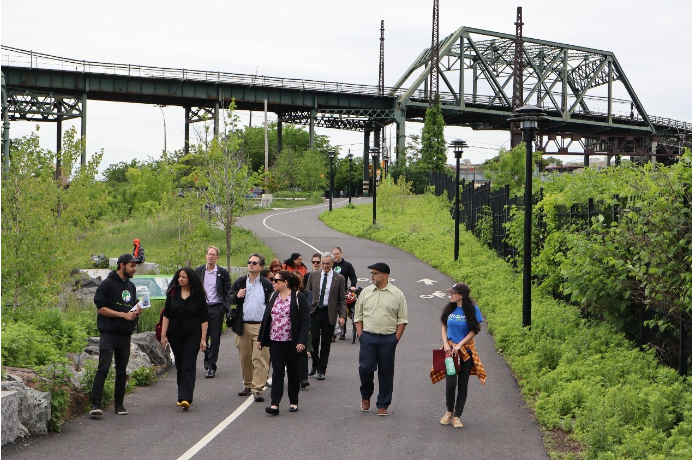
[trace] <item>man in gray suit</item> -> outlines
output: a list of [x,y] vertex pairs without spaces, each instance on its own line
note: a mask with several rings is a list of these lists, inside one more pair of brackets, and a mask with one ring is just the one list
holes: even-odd
[[321,254],[321,271],[312,272],[309,277],[307,289],[312,292],[311,319],[311,330],[313,350],[312,355],[313,364],[309,376],[317,375],[317,380],[324,380],[329,357],[332,338],[337,319],[343,328],[346,320],[345,280],[342,275],[335,273],[332,269],[334,261],[332,253],[325,252]]

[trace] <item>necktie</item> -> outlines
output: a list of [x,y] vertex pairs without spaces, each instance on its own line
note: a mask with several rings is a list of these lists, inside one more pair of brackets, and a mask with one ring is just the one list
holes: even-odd
[[327,274],[323,274],[323,280],[320,294],[319,298],[318,307],[322,308],[324,304],[324,299],[326,287],[327,279]]

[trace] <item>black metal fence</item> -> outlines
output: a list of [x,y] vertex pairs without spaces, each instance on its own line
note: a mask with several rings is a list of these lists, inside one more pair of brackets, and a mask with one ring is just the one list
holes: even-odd
[[[524,206],[524,197],[510,194],[509,185],[492,192],[490,182],[480,183],[461,181],[460,186],[460,213],[459,218],[468,231],[480,236],[482,226],[488,224],[491,218],[492,237],[488,244],[499,256],[512,261],[516,260],[517,250],[508,243],[506,228],[513,206]],[[661,361],[676,368],[681,375],[686,375],[689,368],[689,358],[692,353],[692,340],[689,336],[692,325],[684,319],[677,320],[676,327],[661,331],[650,328],[646,325],[648,321],[663,317],[665,313],[656,311],[642,304],[630,304],[631,320],[627,321],[623,329],[630,339],[641,345],[648,345],[655,348]],[[602,216],[605,224],[619,222],[621,210],[626,206],[617,193],[609,203],[588,198],[584,204],[575,204],[570,207],[562,206],[557,208],[558,227],[562,229],[575,229],[579,231],[588,231],[592,217]],[[453,175],[430,173],[430,182],[436,196],[446,195],[451,203],[450,211],[454,219],[455,181]],[[546,236],[546,227],[543,212],[537,211],[535,218],[536,232],[534,241],[538,252],[542,251],[542,244]],[[537,204],[543,197],[542,187],[538,195],[533,197],[533,203]],[[592,312],[584,311],[585,316]]]

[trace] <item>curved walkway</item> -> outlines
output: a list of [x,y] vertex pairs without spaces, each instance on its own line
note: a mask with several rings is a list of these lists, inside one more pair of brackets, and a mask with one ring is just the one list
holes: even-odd
[[[2,448],[2,456],[8,459],[90,459],[108,456],[136,459],[237,459],[278,458],[303,460],[328,458],[403,459],[471,458],[478,459],[547,459],[540,431],[520,395],[520,391],[505,361],[495,350],[493,338],[484,330],[477,338],[477,347],[488,374],[486,386],[471,376],[468,401],[462,417],[465,427],[461,430],[439,425],[439,419],[445,411],[443,382],[431,385],[429,378],[432,350],[440,345],[440,312],[446,301],[444,291],[454,281],[405,252],[382,244],[345,235],[327,227],[316,217],[328,207],[319,205],[243,217],[238,224],[255,232],[281,257],[286,258],[293,252],[300,252],[307,261],[314,250],[329,251],[335,244],[342,247],[345,259],[353,263],[360,278],[368,277],[367,264],[385,260],[390,266],[392,283],[402,289],[407,299],[410,322],[397,349],[394,393],[389,417],[377,417],[372,410],[365,413],[360,410],[358,366],[358,345],[347,340],[334,342],[326,381],[311,380],[311,386],[300,394],[300,411],[290,415],[285,396],[280,416],[274,417],[265,414],[264,405],[236,395],[242,386],[234,335],[228,332],[223,335],[216,379],[206,379],[199,359],[194,403],[187,413],[176,406],[175,370],[171,371],[156,384],[138,389],[124,400],[130,415],[117,417],[109,407],[100,421],[83,416],[64,424],[63,433],[18,440]],[[337,207],[348,201],[336,200]],[[358,282],[365,287],[369,280]]]

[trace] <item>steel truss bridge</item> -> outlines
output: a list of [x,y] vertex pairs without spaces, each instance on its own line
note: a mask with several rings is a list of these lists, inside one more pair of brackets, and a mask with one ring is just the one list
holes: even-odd
[[[264,110],[265,100],[268,110],[277,114],[280,150],[282,122],[308,125],[312,142],[315,126],[364,132],[363,147],[364,175],[367,179],[368,155],[371,133],[384,126],[396,124],[396,150],[391,156],[402,157],[405,146],[405,121],[421,122],[433,96],[428,87],[430,76],[430,48],[423,50],[393,87],[383,89],[378,86],[206,71],[84,61],[59,57],[3,46],[2,50],[4,138],[9,136],[9,121],[21,120],[61,122],[68,119],[81,118],[81,135],[87,134],[87,100],[93,100],[181,106],[185,109],[185,150],[189,144],[189,124],[204,120],[214,120],[214,133],[218,135],[219,113],[234,99],[238,110]],[[545,154],[583,155],[587,165],[591,155],[625,156],[665,160],[679,155],[684,147],[692,147],[692,123],[649,115],[636,94],[614,54],[609,52],[524,37],[521,57],[523,102],[542,107],[548,118],[540,123],[535,148]],[[439,42],[440,101],[447,125],[464,126],[479,130],[510,130],[515,72],[515,35],[462,27]]]

